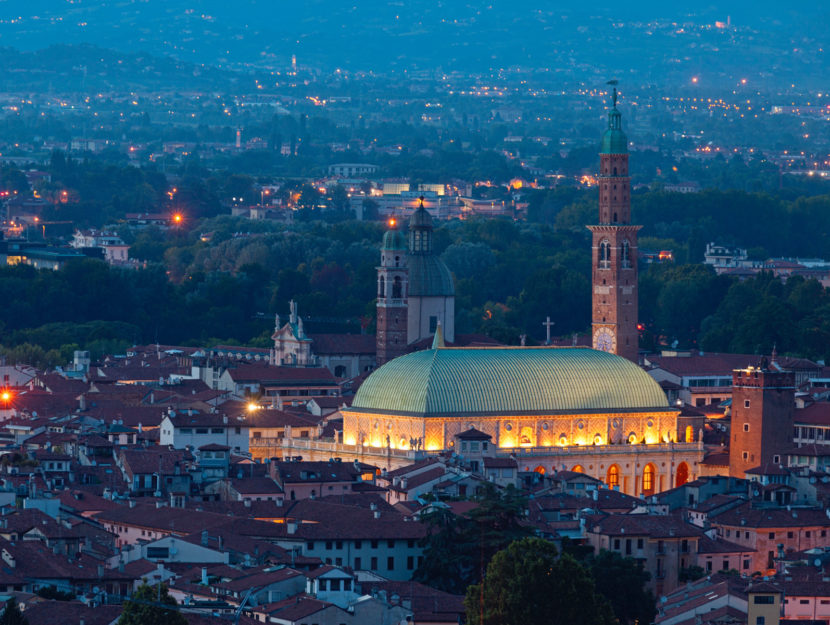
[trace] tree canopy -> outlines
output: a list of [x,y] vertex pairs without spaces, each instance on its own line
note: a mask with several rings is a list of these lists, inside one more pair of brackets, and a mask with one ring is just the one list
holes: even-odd
[[604,597],[598,593],[589,571],[568,554],[559,555],[555,546],[549,541],[538,538],[525,538],[513,542],[494,556],[487,568],[483,583],[468,587],[465,598],[467,621],[470,625],[610,625],[615,622],[612,609]]
[[187,619],[178,611],[176,601],[170,596],[165,585],[160,588],[144,584],[140,586],[124,604],[122,613],[118,620],[116,625],[187,625]]

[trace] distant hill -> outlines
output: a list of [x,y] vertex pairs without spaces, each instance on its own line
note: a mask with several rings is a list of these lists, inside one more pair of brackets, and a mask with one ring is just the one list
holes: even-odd
[[[768,0],[734,0],[728,3],[669,2],[650,0],[626,3],[608,0],[588,3],[520,0],[367,0],[348,2],[341,0],[173,0],[75,0],[71,2],[50,0],[0,0],[0,45],[29,51],[57,44],[89,44],[121,51],[168,55],[190,63],[229,66],[254,63],[272,67],[288,67],[293,53],[300,63],[329,69],[336,67],[365,70],[411,69],[476,71],[514,66],[576,71],[581,67],[605,73],[631,69],[640,79],[661,78],[679,64],[683,70],[700,56],[701,67],[734,63],[757,67],[791,49],[790,38],[807,43],[824,37],[830,9],[814,3],[791,3],[792,9]],[[651,28],[648,23],[658,19],[709,24],[728,19],[744,33],[719,37],[675,32],[680,28]],[[809,74],[807,70],[794,66],[793,72]],[[815,48],[807,53],[821,56]],[[826,63],[826,55],[816,61]]]

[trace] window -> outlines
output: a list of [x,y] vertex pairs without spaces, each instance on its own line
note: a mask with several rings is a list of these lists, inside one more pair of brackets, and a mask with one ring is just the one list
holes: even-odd
[[744,408],[750,408],[750,401],[749,399],[745,399],[744,402]]
[[598,267],[602,269],[606,269],[610,268],[610,261],[611,255],[610,248],[610,244],[606,239],[600,243],[599,247],[598,256]]
[[763,616],[757,616],[755,625],[765,625],[765,617]]
[[342,549],[343,547],[343,541],[339,541],[336,541],[336,548],[338,549]]
[[637,540],[637,549],[643,549],[644,547],[644,539],[640,538],[638,539]]
[[775,533],[773,532],[769,532],[768,537],[770,539],[774,539],[775,537]]
[[410,548],[414,548],[415,546],[415,540],[411,539],[407,541],[407,547]]
[[780,455],[774,455],[773,458],[773,463],[776,464],[780,464]]
[[747,451],[743,451],[742,454],[742,459],[744,460],[748,460],[748,457],[749,455]]
[[748,423],[744,423],[743,426],[743,431],[745,432],[749,432],[750,430],[750,426]]
[[180,431],[181,434],[192,434],[192,428],[181,428]]
[[614,539],[614,549],[618,551],[620,550],[620,547],[621,543],[620,539]]
[[799,599],[799,604],[804,605],[810,604],[808,599],[801,599],[800,601]]
[[647,495],[653,494],[655,489],[655,466],[649,462],[644,469],[642,479],[642,494]]
[[385,296],[385,280],[384,276],[380,276],[379,279],[379,287],[378,294],[379,298],[384,298]]
[[390,548],[394,548],[395,544],[395,541],[393,540],[388,540],[387,542],[387,546]]
[[[335,557],[335,564],[338,566],[342,566],[342,559],[341,557],[337,557],[336,559]],[[339,580],[332,580],[338,583],[339,585]]]
[[402,286],[402,280],[400,276],[395,276],[393,281],[392,290],[392,299],[402,299],[403,295]]
[[387,570],[392,571],[390,570],[394,570],[394,557],[391,556],[387,558]]
[[744,570],[748,570],[750,566],[750,560],[748,559],[744,559],[742,565],[742,566]]
[[360,540],[356,540],[354,543],[354,548],[357,549],[361,549],[362,547],[362,541]]
[[609,467],[607,475],[607,485],[609,489],[613,489],[619,487],[619,483],[620,471],[618,466],[615,464]]
[[331,550],[333,545],[332,541],[327,541],[325,544],[325,549],[327,550]]
[[216,434],[221,434],[224,432],[223,428],[211,428],[211,433]]
[[621,247],[621,264],[622,268],[631,268],[630,249],[630,245],[627,240],[623,240]]
[[794,535],[793,531],[788,531],[787,534],[787,538],[790,539],[794,537]]
[[378,561],[377,557],[371,557],[370,562],[370,569],[375,570],[377,570],[378,566]]
[[434,334],[437,330],[438,321],[438,317],[433,315],[429,317],[429,333]]
[[378,540],[372,540],[371,543],[371,547],[374,548],[378,548]]
[[414,568],[414,557],[412,556],[408,556],[407,559],[407,570],[413,570]]
[[207,434],[208,432],[208,428],[196,428],[195,433],[198,434]]
[[822,538],[826,537],[826,530],[821,530],[820,535]]
[[632,543],[631,539],[626,539],[625,544],[625,554],[627,555],[631,555],[632,551]]
[[360,557],[356,557],[354,560],[354,568],[355,570],[359,570],[361,567],[361,559]]

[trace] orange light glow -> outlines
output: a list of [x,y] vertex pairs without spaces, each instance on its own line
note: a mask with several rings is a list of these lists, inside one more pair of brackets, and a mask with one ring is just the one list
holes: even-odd
[[10,401],[12,397],[12,393],[10,391],[6,390],[1,393],[0,394],[0,398],[1,398],[3,402],[8,402]]
[[173,220],[176,224],[180,224],[183,220],[183,216],[180,214],[178,213],[173,216]]
[[388,224],[390,228],[394,228],[396,225],[396,219],[392,218],[391,217],[388,221]]

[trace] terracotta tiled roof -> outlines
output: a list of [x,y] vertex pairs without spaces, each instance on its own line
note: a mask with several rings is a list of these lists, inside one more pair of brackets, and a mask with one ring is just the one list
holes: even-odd
[[795,410],[793,417],[793,423],[798,424],[815,425],[830,426],[830,402],[823,401],[814,403],[802,409]]
[[664,516],[641,514],[613,514],[594,522],[590,532],[612,536],[645,536],[666,538],[671,537],[698,537],[702,535],[702,531],[674,516]]
[[753,508],[747,503],[738,507],[723,511],[710,519],[713,525],[742,526],[749,528],[807,527],[830,527],[830,520],[823,510],[802,508],[789,510],[783,509],[773,509]]

